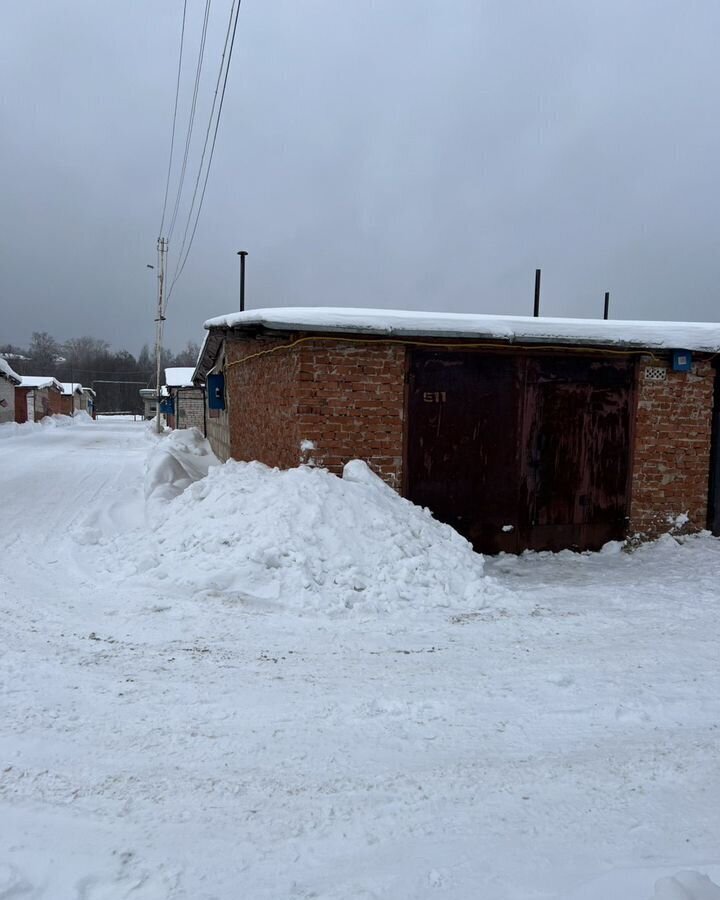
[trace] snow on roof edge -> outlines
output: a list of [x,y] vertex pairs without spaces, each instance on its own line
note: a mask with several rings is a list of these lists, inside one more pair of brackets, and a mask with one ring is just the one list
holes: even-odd
[[203,323],[207,331],[215,328],[246,329],[261,327],[270,330],[293,330],[336,333],[340,332],[405,337],[433,337],[474,338],[512,343],[516,342],[603,345],[656,349],[683,349],[701,352],[720,352],[720,323],[695,323],[510,316],[375,309],[320,307],[291,307],[258,309],[212,318]]
[[7,362],[5,358],[0,357],[0,374],[16,385],[20,385],[22,381],[21,376],[17,374]]
[[62,384],[54,378],[49,376],[21,376],[21,387],[40,389],[51,387],[55,387],[62,393]]
[[187,367],[171,367],[165,368],[165,379],[167,387],[194,387],[192,378],[195,371],[195,366]]
[[72,393],[81,393],[84,389],[82,384],[76,382],[66,383],[62,382],[64,383],[60,383],[62,388],[62,392],[64,396],[68,396]]

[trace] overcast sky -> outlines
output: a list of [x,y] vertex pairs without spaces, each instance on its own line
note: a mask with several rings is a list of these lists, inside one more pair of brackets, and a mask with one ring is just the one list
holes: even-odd
[[[535,268],[542,267],[544,315],[601,315],[603,291],[611,290],[611,314],[619,318],[712,320],[719,318],[720,3],[713,0],[303,0],[243,0],[229,84],[208,191],[193,250],[168,308],[167,342],[172,348],[202,337],[203,319],[238,308],[238,248],[248,249],[247,306],[316,305],[368,306],[530,314]],[[155,248],[165,185],[183,0],[25,0],[4,5],[0,40],[0,303],[0,342],[27,343],[32,331],[48,331],[61,340],[86,333],[135,352],[153,337]],[[213,0],[195,137],[203,138],[231,0]],[[188,0],[187,43],[178,132],[184,138],[202,15],[203,0]],[[187,215],[184,202],[171,245],[171,273]],[[191,151],[188,188],[193,184],[201,145]]]

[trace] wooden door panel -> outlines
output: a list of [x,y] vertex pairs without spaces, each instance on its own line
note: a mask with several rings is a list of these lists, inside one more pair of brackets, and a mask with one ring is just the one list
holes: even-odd
[[517,423],[519,410],[519,390],[517,366],[512,358],[471,353],[437,353],[416,351],[413,355],[410,374],[408,440],[408,496],[413,502],[429,507],[438,518],[449,523],[472,541],[475,548],[484,552],[516,551],[516,529],[503,531],[503,526],[514,526],[517,509],[518,471]]
[[[630,435],[630,403],[633,380],[632,366],[624,360],[612,363],[576,358],[567,360],[539,359],[529,361],[523,421],[523,466],[521,495],[525,517],[525,537],[528,547],[535,549],[556,549],[560,533],[567,535],[569,527],[574,536],[565,546],[580,549],[597,549],[609,540],[622,538],[626,526]],[[549,537],[554,526],[558,535]]]
[[526,549],[598,549],[607,541],[624,537],[627,515],[633,364],[625,359],[610,362],[584,357],[551,357],[416,350],[412,353],[409,377],[406,495],[463,533],[480,552],[517,552]]

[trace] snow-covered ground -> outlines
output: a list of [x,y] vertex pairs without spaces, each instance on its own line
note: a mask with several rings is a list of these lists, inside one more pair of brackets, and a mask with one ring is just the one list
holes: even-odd
[[[157,442],[142,423],[107,420],[93,424],[25,429],[0,442],[0,494],[4,524],[0,568],[0,898],[58,900],[212,900],[481,898],[485,900],[718,900],[720,877],[720,666],[720,542],[708,537],[662,541],[633,553],[531,555],[478,562],[477,598],[455,595],[457,571],[447,573],[447,595],[432,602],[441,579],[438,563],[425,583],[412,565],[400,571],[425,598],[417,607],[400,590],[365,603],[322,605],[326,587],[308,599],[293,572],[316,572],[319,551],[301,558],[285,495],[303,489],[312,504],[312,483],[262,474],[252,482],[277,499],[279,554],[290,543],[293,555],[261,558],[287,594],[244,595],[244,582],[206,577],[232,557],[256,579],[258,559],[250,556],[275,520],[240,496],[252,473],[238,466],[237,479],[217,470],[159,511],[146,509],[143,481],[146,457]],[[337,508],[339,491],[364,491],[358,471],[346,486],[321,482],[337,525],[322,520],[324,546],[349,545],[344,567],[361,565],[358,548],[372,547],[361,516],[356,536]],[[412,539],[441,554],[446,536],[415,519]],[[401,547],[392,529],[380,533],[378,576],[387,579],[386,560]],[[237,492],[238,519],[216,505],[222,484]],[[318,519],[297,523],[312,548]],[[470,565],[457,543],[453,567]]]

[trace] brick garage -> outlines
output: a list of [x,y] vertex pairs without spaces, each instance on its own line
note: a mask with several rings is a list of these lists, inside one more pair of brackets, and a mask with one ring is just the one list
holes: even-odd
[[0,370],[0,425],[9,422],[14,422],[15,418],[15,388],[18,382],[13,381]]
[[202,385],[195,386],[192,381],[194,369],[191,367],[167,367],[165,371],[165,386],[172,411],[167,414],[167,423],[170,428],[186,428],[195,427],[203,431],[205,425],[205,402],[204,389]]
[[[626,383],[613,391],[624,398],[622,444],[618,444],[617,413],[611,410],[575,432],[576,452],[586,468],[624,469],[614,476],[614,518],[611,530],[593,529],[592,514],[582,511],[602,494],[594,486],[564,504],[567,512],[533,523],[535,538],[530,537],[529,523],[501,524],[524,499],[504,500],[506,510],[493,521],[493,540],[444,511],[441,516],[469,535],[481,550],[596,546],[604,537],[653,536],[673,528],[693,531],[708,526],[713,438],[712,429],[715,369],[711,362],[720,333],[715,326],[667,326],[664,331],[644,323],[590,322],[559,328],[553,320],[502,319],[478,316],[442,316],[431,323],[412,321],[403,329],[386,327],[393,313],[332,310],[330,326],[318,310],[265,310],[211,321],[195,377],[222,376],[224,408],[207,410],[207,434],[220,458],[257,459],[271,466],[290,467],[305,461],[340,473],[347,459],[362,457],[396,490],[433,508],[413,483],[413,467],[418,468],[417,429],[412,427],[412,360],[423,352],[451,367],[458,360],[482,359],[494,377],[508,362],[542,369],[536,393],[546,403],[553,372],[576,359],[579,372],[622,369]],[[555,410],[570,396],[587,406],[587,397],[609,396],[607,385],[586,386],[582,373],[575,384],[554,386]],[[513,377],[512,390],[526,390],[517,401],[517,433],[504,455],[509,457],[527,438],[528,374]],[[672,350],[689,346],[694,352],[691,372],[673,371]],[[615,434],[615,445],[595,446],[588,437],[602,419]],[[537,466],[530,449],[521,481]],[[545,472],[545,491],[563,492]],[[546,446],[547,426],[534,429]],[[488,506],[493,495],[491,483],[481,505]],[[505,382],[497,381],[497,393],[502,401]],[[477,458],[487,458],[487,441],[481,448]],[[560,527],[558,516],[573,520]],[[589,480],[579,472],[578,484]],[[487,507],[481,515],[493,519]]]
[[15,418],[15,390],[21,383],[22,379],[11,367],[4,358],[0,357],[0,424],[14,422]]
[[85,387],[79,383],[72,383],[62,383],[61,412],[65,415],[72,416],[80,412],[85,412],[93,418],[97,418],[94,410],[96,393],[93,389]]
[[173,404],[174,413],[167,415],[167,420],[169,428],[187,428],[196,427],[202,431],[204,427],[205,404],[203,388],[175,388],[168,391]]
[[38,422],[46,416],[62,414],[63,409],[62,386],[54,377],[38,376],[22,376],[21,385],[15,388],[15,421],[21,424],[29,420]]

